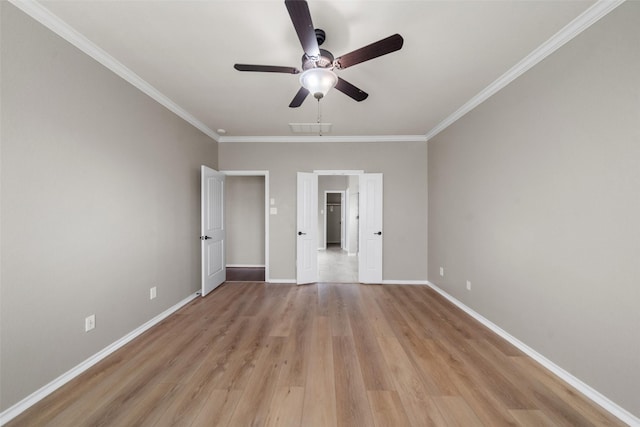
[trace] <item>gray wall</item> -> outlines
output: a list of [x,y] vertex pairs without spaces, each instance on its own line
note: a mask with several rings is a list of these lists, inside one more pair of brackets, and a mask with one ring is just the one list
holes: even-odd
[[225,202],[226,242],[226,265],[265,265],[265,176],[226,176]]
[[383,280],[426,280],[427,276],[427,187],[427,146],[424,142],[362,143],[234,143],[219,144],[219,159],[221,168],[227,170],[270,170],[270,197],[275,198],[279,214],[270,216],[270,276],[275,279],[295,279],[296,241],[296,172],[319,170],[363,170],[367,172],[380,172],[384,174],[384,219]]
[[[640,350],[638,330],[640,323],[640,90],[640,2],[627,2],[582,34],[429,142],[429,277],[432,282],[628,410],[640,417]],[[472,281],[472,291],[465,289],[465,280]],[[439,277],[439,266],[445,267],[445,278]]]
[[[217,166],[217,146],[215,142],[6,2],[1,2],[2,69],[1,158],[2,226],[0,409],[3,410],[196,291],[200,284],[200,218],[199,165]],[[85,334],[84,317],[96,313],[97,328]],[[149,301],[149,287],[157,286],[158,298]]]

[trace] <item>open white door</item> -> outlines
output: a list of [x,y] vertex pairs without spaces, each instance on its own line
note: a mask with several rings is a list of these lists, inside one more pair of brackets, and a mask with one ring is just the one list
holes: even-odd
[[202,270],[202,297],[206,295],[226,280],[225,239],[224,210],[224,189],[225,175],[205,166],[201,166],[201,236]]
[[347,251],[348,251],[348,240],[349,230],[348,223],[349,201],[350,193],[348,187],[342,195],[341,206],[341,249]]
[[317,218],[318,192],[318,184],[317,175],[313,173],[308,173],[298,172],[297,179],[297,247],[296,270],[296,280],[297,284],[304,284],[317,282],[318,278],[318,264],[317,259],[318,237],[318,222]]
[[381,173],[361,174],[359,188],[360,194],[359,203],[360,227],[359,268],[359,281],[362,283],[382,283],[382,262],[383,234],[382,236],[383,214],[383,177]]

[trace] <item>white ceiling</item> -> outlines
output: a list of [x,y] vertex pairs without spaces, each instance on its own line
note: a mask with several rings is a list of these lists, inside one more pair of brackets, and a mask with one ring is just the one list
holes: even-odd
[[[322,47],[339,56],[395,33],[401,34],[405,41],[402,50],[337,72],[340,76],[370,94],[369,98],[359,103],[333,89],[321,102],[322,120],[333,124],[331,136],[375,138],[393,136],[425,136],[444,120],[591,6],[595,0],[506,1],[417,1],[385,0],[379,1],[309,0],[314,27],[325,29],[327,38]],[[299,88],[298,75],[238,72],[233,67],[234,63],[294,66],[300,68],[302,50],[283,1],[85,1],[39,1],[43,6],[141,78],[215,133],[219,128],[227,131],[225,138],[292,136],[288,123],[317,121],[317,103],[311,96],[296,110],[287,106]]]

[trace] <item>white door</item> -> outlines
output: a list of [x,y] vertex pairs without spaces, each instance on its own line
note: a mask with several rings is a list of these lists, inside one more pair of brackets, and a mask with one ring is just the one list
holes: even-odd
[[362,283],[382,283],[382,276],[383,220],[382,216],[383,212],[383,179],[382,174],[378,173],[360,175],[360,182],[359,186],[360,196],[360,206],[359,210],[360,220],[360,229],[359,266],[359,281]]
[[202,264],[202,297],[206,295],[226,280],[225,239],[224,210],[224,188],[225,178],[224,174],[202,165],[201,170],[201,242]]
[[297,284],[304,284],[317,282],[318,278],[318,264],[317,259],[318,237],[318,222],[317,218],[318,196],[318,184],[317,175],[313,173],[308,173],[298,172],[297,179],[297,228],[296,232],[297,246],[296,271],[296,280]]
[[341,249],[348,251],[348,237],[349,229],[348,225],[349,205],[349,189],[347,188],[345,193],[342,194],[341,209],[342,213],[341,222]]

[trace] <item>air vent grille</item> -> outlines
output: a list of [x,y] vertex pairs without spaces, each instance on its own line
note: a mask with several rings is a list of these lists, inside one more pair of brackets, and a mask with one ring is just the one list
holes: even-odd
[[325,134],[331,132],[332,124],[330,123],[288,123],[292,133],[303,134]]

